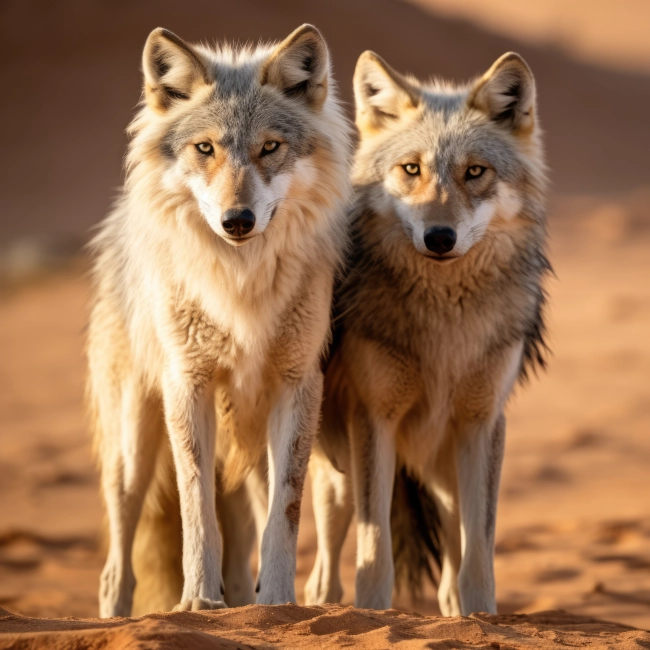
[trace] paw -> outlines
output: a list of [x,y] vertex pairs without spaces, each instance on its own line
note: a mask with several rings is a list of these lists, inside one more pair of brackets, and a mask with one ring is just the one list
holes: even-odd
[[284,572],[276,570],[283,566],[277,563],[274,567],[275,571],[262,568],[262,570],[258,576],[255,589],[256,593],[256,604],[265,605],[275,605],[291,603],[296,604],[294,582],[294,578],[289,571]]
[[99,595],[100,613],[100,618],[123,617],[127,617],[131,615],[132,602],[133,593],[135,586],[135,579],[132,573],[129,573],[127,569],[107,563],[101,575],[100,582],[100,591]]
[[173,607],[173,611],[194,611],[209,610],[224,609],[228,607],[224,601],[217,601],[201,598],[195,598],[190,600],[185,600]]
[[284,589],[267,590],[261,589],[256,598],[256,604],[267,605],[277,605],[290,603],[295,604],[296,602],[295,594],[292,588],[288,588]]

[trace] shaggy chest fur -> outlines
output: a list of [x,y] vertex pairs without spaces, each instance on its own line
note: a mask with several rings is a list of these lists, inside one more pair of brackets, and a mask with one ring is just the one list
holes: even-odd
[[[327,288],[331,280],[331,272],[317,278],[308,274],[288,296],[277,297],[272,311],[262,300],[250,305],[242,304],[238,308],[245,313],[238,314],[235,299],[231,310],[223,319],[197,301],[183,301],[173,306],[168,312],[174,345],[182,359],[181,363],[188,371],[206,379],[225,374],[234,388],[247,387],[248,394],[260,391],[265,383],[272,385],[280,381],[296,382],[317,357],[328,327],[330,294]],[[238,327],[239,322],[246,324]]]
[[397,421],[397,453],[406,464],[417,470],[430,466],[446,436],[452,434],[460,422],[479,422],[489,417],[522,371],[524,352],[535,329],[540,309],[537,278],[532,274],[520,274],[515,260],[510,267],[497,264],[487,248],[478,250],[450,265],[443,266],[410,251],[399,264],[386,262],[386,258],[368,251],[363,262],[353,269],[340,297],[339,307],[344,314],[345,352],[357,397],[382,419]]

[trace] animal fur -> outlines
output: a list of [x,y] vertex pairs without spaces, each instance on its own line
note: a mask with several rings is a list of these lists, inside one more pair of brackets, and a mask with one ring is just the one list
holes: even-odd
[[[294,585],[296,540],[304,478],[321,402],[323,376],[318,363],[329,334],[332,285],[346,245],[345,207],[349,199],[350,130],[336,96],[326,43],[314,27],[304,24],[280,44],[254,49],[209,48],[189,45],[164,28],[152,31],[143,53],[144,102],[131,127],[124,192],[93,242],[95,291],[88,338],[88,395],[110,531],[110,544],[100,586],[100,615],[130,615],[136,578],[140,581],[138,610],[221,608],[225,602],[251,602],[254,593],[248,564],[254,518],[262,543],[257,603],[282,603],[295,600]],[[228,561],[222,582],[222,546],[215,511],[219,504]],[[215,497],[215,464],[220,469]]]
[[356,120],[361,136],[354,167],[353,254],[336,298],[337,334],[327,367],[322,425],[313,458],[314,502],[319,543],[317,561],[307,585],[307,601],[318,604],[341,595],[337,561],[354,502],[357,518],[356,606],[390,608],[396,569],[416,593],[424,575],[434,576],[438,555],[442,564],[437,597],[444,615],[496,612],[493,557],[496,510],[505,431],[504,406],[517,380],[525,378],[527,370],[544,363],[544,279],[550,268],[545,254],[546,178],[533,75],[517,53],[504,54],[480,79],[458,86],[440,81],[425,83],[399,74],[374,53],[361,55],[354,76]]

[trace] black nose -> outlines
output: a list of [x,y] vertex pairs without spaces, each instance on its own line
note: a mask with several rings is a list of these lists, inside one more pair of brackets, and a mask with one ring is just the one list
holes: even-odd
[[255,227],[255,217],[252,211],[247,208],[232,208],[224,213],[222,220],[222,226],[226,233],[234,237],[241,237],[249,233]]
[[433,226],[424,231],[424,242],[428,250],[441,255],[450,251],[454,248],[457,237],[455,230],[449,227]]

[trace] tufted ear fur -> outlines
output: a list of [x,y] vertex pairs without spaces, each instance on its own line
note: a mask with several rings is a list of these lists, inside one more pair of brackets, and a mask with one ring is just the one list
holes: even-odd
[[148,37],[143,54],[143,67],[145,86],[145,95],[148,106],[161,113],[168,111],[176,102],[188,100],[199,87],[209,84],[208,74],[205,67],[192,47],[170,31],[157,27]]
[[356,67],[353,80],[356,109],[356,122],[359,129],[366,134],[372,134],[399,120],[418,107],[421,97],[419,89],[406,78],[394,70],[379,56],[373,52],[367,50],[359,57]]
[[536,95],[534,78],[530,69],[522,57],[514,52],[509,52],[500,57],[475,85],[468,97],[468,104],[472,107],[487,113],[491,119],[519,135],[526,135],[533,131],[535,124],[535,107]]
[[273,52],[262,70],[261,80],[262,86],[267,84],[277,87],[285,96],[303,101],[314,110],[320,109],[326,99],[328,90],[329,58],[327,46],[320,32],[312,25],[304,24],[287,37]]

